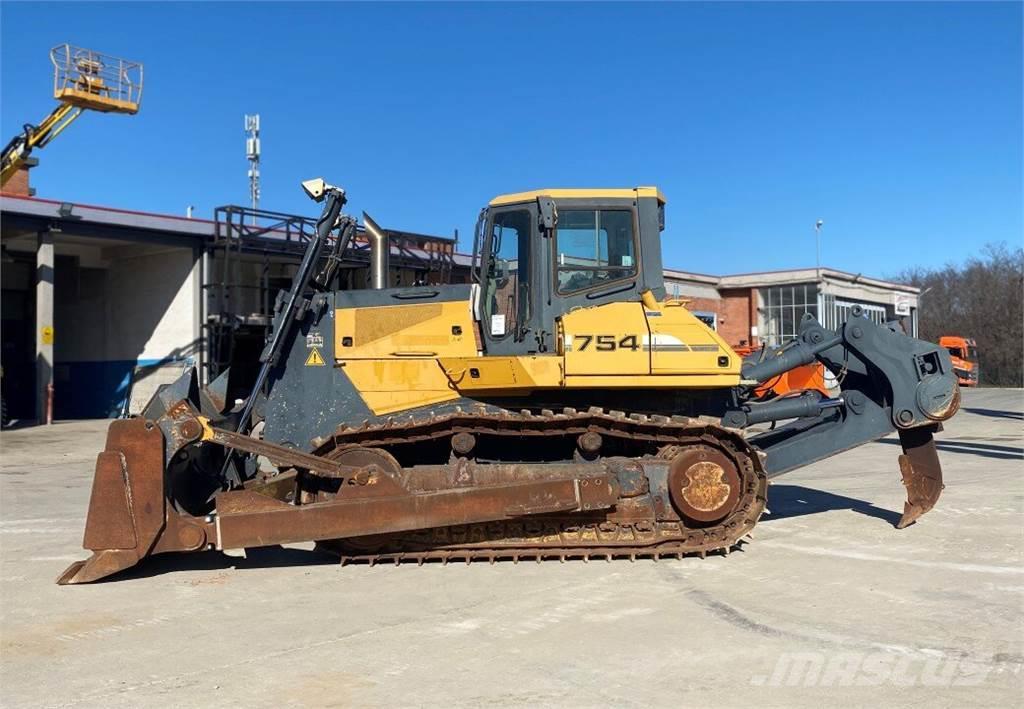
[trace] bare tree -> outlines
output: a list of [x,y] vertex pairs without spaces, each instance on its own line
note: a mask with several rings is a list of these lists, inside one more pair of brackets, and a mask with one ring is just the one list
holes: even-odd
[[919,336],[935,343],[943,334],[974,338],[977,343],[982,385],[1019,387],[1024,385],[1024,249],[1008,247],[1005,243],[987,244],[981,254],[968,260],[962,265],[948,265],[939,269],[911,268],[900,273],[892,279],[922,288],[919,315]]

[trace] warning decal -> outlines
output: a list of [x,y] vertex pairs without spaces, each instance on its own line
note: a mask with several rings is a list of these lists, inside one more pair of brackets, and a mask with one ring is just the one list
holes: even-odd
[[319,349],[314,347],[310,349],[309,354],[305,361],[305,366],[324,366],[325,363],[320,353]]

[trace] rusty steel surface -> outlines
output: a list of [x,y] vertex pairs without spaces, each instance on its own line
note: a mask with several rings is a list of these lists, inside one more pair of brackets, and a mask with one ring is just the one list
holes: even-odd
[[488,487],[477,486],[422,493],[357,499],[336,498],[330,501],[300,505],[291,505],[247,491],[225,493],[218,498],[218,545],[223,548],[244,548],[313,540],[317,541],[504,519],[527,515],[560,511],[581,511],[611,507],[619,496],[615,480],[605,477],[596,479],[576,479],[527,482]]
[[402,466],[386,451],[379,448],[369,448],[358,446],[351,446],[333,451],[329,459],[341,466],[348,466],[358,471],[347,476],[329,472],[303,477],[300,481],[300,499],[303,503],[333,500],[339,495],[350,496],[357,491],[360,496],[403,494],[406,490],[397,483]]
[[901,529],[910,525],[934,507],[944,487],[941,467],[933,437],[934,426],[912,429],[900,430],[899,434],[904,453],[899,456],[899,465],[907,495],[903,514],[896,526]]
[[419,418],[397,415],[377,423],[364,422],[359,425],[340,424],[332,437],[312,452],[320,456],[340,445],[358,444],[369,446],[387,447],[446,437],[462,431],[511,438],[574,434],[578,436],[590,432],[601,434],[607,439],[620,439],[624,436],[639,441],[664,443],[679,443],[682,438],[695,441],[703,435],[740,442],[746,446],[742,435],[736,430],[723,427],[711,419],[680,416],[632,414],[595,407],[582,411],[567,407],[560,412],[542,414],[529,411],[514,412],[506,410],[495,412],[482,404],[434,416]]
[[[619,480],[621,496],[612,509],[594,514],[532,516],[517,520],[428,528],[397,534],[372,535],[321,543],[320,547],[338,554],[343,562],[461,561],[511,559],[621,559],[675,557],[730,551],[753,528],[765,507],[766,481],[757,452],[735,431],[724,428],[707,419],[634,415],[592,408],[583,413],[569,408],[557,413],[462,411],[423,421],[389,421],[377,426],[341,427],[317,452],[333,458],[332,446],[387,446],[397,453],[404,446],[452,435],[452,431],[473,431],[480,445],[489,437],[507,438],[524,433],[533,437],[564,437],[578,448],[580,435],[588,434],[591,441],[631,446],[635,457],[600,459]],[[672,459],[693,447],[703,451],[733,473],[728,498],[718,506],[717,523],[698,522],[696,526],[679,515],[670,498],[670,490],[652,489],[648,473],[656,477],[659,463],[666,477]],[[420,466],[402,471],[404,476],[423,473],[437,485],[440,477],[458,478],[458,470],[498,470],[506,466],[475,465],[469,460],[457,460],[446,466]],[[572,467],[557,463],[523,464],[516,466],[515,474],[522,477],[544,477]],[[487,481],[498,482],[492,472]]]
[[933,397],[925,401],[918,402],[927,417],[935,421],[944,421],[950,419],[959,411],[961,404],[961,390],[958,381],[953,381],[948,391],[940,389]]
[[577,440],[577,445],[581,453],[585,458],[593,458],[599,453],[603,444],[603,440],[599,433],[589,431],[580,435]]
[[[79,583],[95,580],[132,566],[149,553],[260,546],[314,540],[343,545],[347,537],[356,548],[373,539],[384,543],[378,554],[405,554],[395,548],[411,545],[418,556],[492,558],[496,555],[552,557],[611,555],[624,557],[699,554],[732,548],[753,526],[764,509],[766,480],[757,455],[739,434],[706,421],[676,417],[631,416],[599,410],[532,413],[458,412],[425,420],[343,429],[312,455],[221,429],[207,430],[182,401],[156,423],[141,419],[113,422],[107,449],[98,463],[87,537],[95,549],[92,559],[72,566],[58,582]],[[171,460],[187,447],[212,445],[267,456],[281,472],[217,494],[215,513],[193,518],[165,503],[162,450],[166,443]],[[679,447],[700,446],[715,451],[737,469],[739,500],[717,524],[691,529],[672,507],[668,490],[651,482],[665,477],[668,463],[656,458],[667,442]],[[571,454],[582,434],[632,454],[589,461],[480,462],[462,456],[443,464],[400,466],[396,458],[403,444],[449,439],[462,433],[473,435],[473,446],[463,437],[457,448],[518,444],[524,436],[564,443]],[[460,546],[460,528],[473,543]],[[424,534],[435,541],[429,549],[423,547]],[[521,520],[542,519],[539,527]]]
[[267,457],[271,462],[280,467],[298,467],[335,476],[342,476],[356,472],[356,468],[322,457],[283,447],[242,434],[214,427],[212,441],[229,448]]
[[660,453],[660,457],[670,460],[669,489],[672,501],[685,518],[699,522],[713,522],[723,518],[733,510],[740,496],[741,481],[735,463],[720,451],[708,446],[701,445],[685,447],[672,446]]
[[[174,406],[158,424],[141,419],[113,422],[106,450],[99,456],[85,539],[94,556],[67,569],[58,583],[84,583],[115,573],[156,552],[250,547],[316,540],[348,562],[502,559],[637,558],[728,552],[750,532],[765,508],[767,483],[759,454],[739,433],[702,418],[631,415],[597,409],[539,413],[484,410],[457,411],[423,419],[394,420],[340,429],[311,454],[219,429],[208,431],[182,406]],[[164,435],[171,453],[191,445],[213,445],[268,457],[280,471],[216,496],[216,511],[208,517],[185,516],[166,503],[162,481]],[[905,453],[899,459],[909,497],[900,527],[912,523],[934,505],[943,485],[930,427],[900,431]],[[521,451],[524,438],[538,443],[530,449],[562,445],[569,461],[482,462],[457,452]],[[447,462],[401,466],[418,444],[452,452]],[[601,450],[621,453],[601,458]],[[583,449],[595,457],[580,459]]]
[[452,436],[451,443],[452,450],[456,453],[463,456],[467,455],[472,452],[476,444],[476,438],[471,433],[465,432],[460,432]]
[[113,421],[108,431],[106,448],[98,457],[84,535],[83,547],[94,552],[90,558],[73,564],[57,579],[59,584],[87,583],[133,565],[149,552],[164,525],[163,450],[163,437],[160,430],[143,418]]

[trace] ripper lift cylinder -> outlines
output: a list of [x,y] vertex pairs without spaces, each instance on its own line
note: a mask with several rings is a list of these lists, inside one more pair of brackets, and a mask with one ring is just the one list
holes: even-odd
[[[815,358],[817,354],[842,343],[843,337],[837,334],[829,338],[824,338],[819,342],[813,344],[800,340],[794,342],[782,349],[777,351],[774,355],[762,361],[743,365],[741,372],[744,379],[753,380],[761,383],[797,367],[811,363]],[[815,331],[812,336],[821,332]]]
[[784,398],[763,404],[750,404],[741,409],[727,412],[722,421],[724,425],[735,427],[744,427],[759,423],[788,419],[817,417],[825,410],[843,406],[845,402],[842,397],[833,399],[821,399],[812,393],[799,396]]

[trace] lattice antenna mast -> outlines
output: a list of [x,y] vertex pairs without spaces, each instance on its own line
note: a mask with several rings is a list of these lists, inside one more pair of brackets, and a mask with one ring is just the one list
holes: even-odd
[[[260,117],[258,113],[254,115],[245,115],[246,147],[247,158],[249,162],[248,178],[249,178],[251,207],[254,211],[258,209],[260,194],[260,175],[259,166],[261,149],[259,133],[260,129]],[[257,221],[256,214],[252,214],[252,224],[256,225]]]

